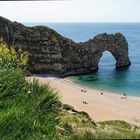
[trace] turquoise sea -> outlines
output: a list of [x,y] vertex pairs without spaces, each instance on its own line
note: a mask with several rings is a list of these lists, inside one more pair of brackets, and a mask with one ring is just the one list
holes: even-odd
[[110,52],[104,52],[104,53],[100,60],[98,72],[90,74],[84,75],[72,76],[68,77],[69,79],[78,84],[80,84],[88,87],[93,88],[99,89],[105,91],[111,91],[115,92],[119,94],[126,93],[129,95],[136,96],[140,96],[140,23],[26,23],[25,25],[31,26],[38,25],[45,25],[50,27],[54,29],[62,35],[72,39],[77,42],[82,42],[87,40],[100,33],[104,33],[105,32],[110,33],[114,33],[119,32],[123,33],[128,41],[129,45],[129,56],[132,63],[132,64],[128,69],[122,70],[116,70],[115,67],[115,60],[111,54]]

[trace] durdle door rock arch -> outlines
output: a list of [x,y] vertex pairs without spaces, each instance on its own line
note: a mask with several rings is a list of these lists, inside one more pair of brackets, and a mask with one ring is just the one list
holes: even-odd
[[29,51],[29,66],[28,70],[32,73],[53,73],[61,75],[59,76],[64,76],[74,74],[80,74],[92,72],[98,69],[98,64],[101,56],[104,51],[109,51],[114,57],[116,61],[116,68],[120,68],[129,66],[131,64],[128,55],[128,44],[126,39],[121,33],[111,34],[100,34],[89,40],[81,43],[77,43],[69,39],[62,36],[53,30],[45,26],[27,27],[19,23],[15,22],[11,22],[11,21],[0,16],[0,35],[7,44],[15,47],[15,49],[21,48],[25,51]]

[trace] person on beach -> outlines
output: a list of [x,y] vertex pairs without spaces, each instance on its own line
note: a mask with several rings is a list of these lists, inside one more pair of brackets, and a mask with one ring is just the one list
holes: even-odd
[[123,93],[124,96],[127,96],[125,95],[127,94]]
[[85,101],[83,101],[83,104],[89,104]]
[[125,93],[123,93],[124,97],[127,98],[127,94]]
[[88,91],[84,90],[81,89],[81,93],[82,92],[86,93]]
[[127,94],[125,93],[123,93],[123,97],[120,98],[122,99],[127,99]]
[[101,95],[103,95],[103,92],[101,92]]

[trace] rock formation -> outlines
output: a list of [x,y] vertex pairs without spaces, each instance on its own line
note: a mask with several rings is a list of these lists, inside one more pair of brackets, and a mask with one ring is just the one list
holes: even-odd
[[127,41],[124,36],[120,33],[112,34],[100,34],[89,40],[85,42],[80,43],[76,43],[69,39],[62,36],[53,30],[45,26],[26,27],[21,24],[16,22],[12,22],[0,16],[0,35],[7,43],[7,44],[15,47],[15,49],[21,48],[25,51],[28,51],[30,55],[29,64],[29,68],[28,68],[31,73],[54,73],[58,74],[62,76],[74,74],[80,74],[92,72],[98,69],[98,63],[104,51],[109,51],[114,57],[116,61],[116,68],[126,67],[130,65],[130,61],[128,55],[128,45]]

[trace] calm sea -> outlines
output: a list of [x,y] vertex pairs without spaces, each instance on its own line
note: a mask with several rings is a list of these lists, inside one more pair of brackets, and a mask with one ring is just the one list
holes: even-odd
[[26,23],[25,25],[31,26],[38,25],[46,25],[54,29],[62,35],[72,39],[77,42],[82,42],[94,37],[97,34],[106,32],[109,33],[113,33],[120,32],[124,34],[128,41],[129,45],[129,56],[132,63],[132,65],[126,70],[116,71],[115,67],[115,63],[116,63],[113,57],[110,52],[104,52],[103,55],[100,60],[98,72],[86,75],[74,76],[67,77],[69,78],[69,79],[78,84],[79,84],[90,87],[90,88],[94,88],[105,91],[109,91],[118,93],[126,93],[129,95],[136,96],[140,96],[140,23]]

